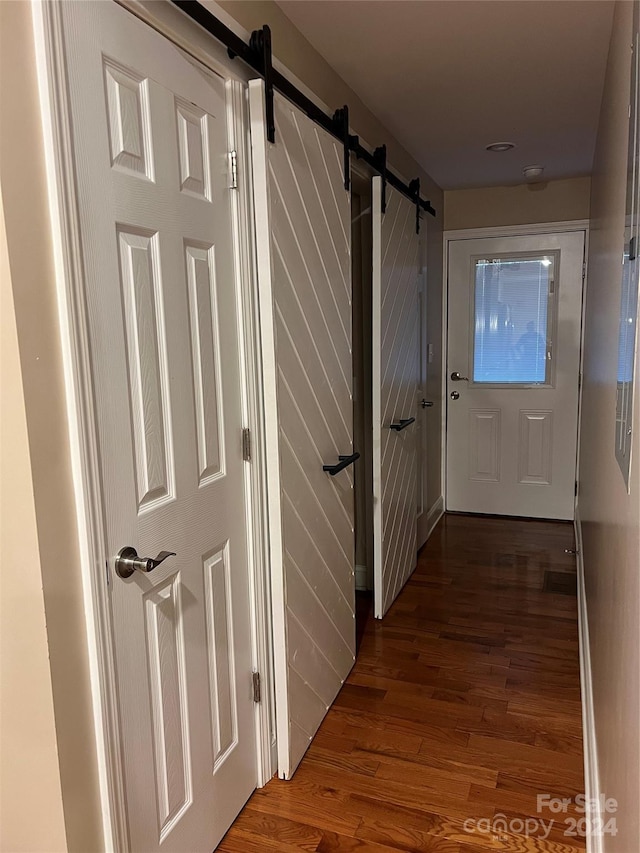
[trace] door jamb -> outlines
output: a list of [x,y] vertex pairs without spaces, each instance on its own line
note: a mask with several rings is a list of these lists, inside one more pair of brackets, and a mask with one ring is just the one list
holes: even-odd
[[[368,443],[365,436],[363,446],[359,448],[361,452],[361,470],[366,470],[361,485],[364,489],[365,517],[356,521],[356,535],[358,535],[358,525],[364,526],[366,543],[364,564],[356,562],[355,571],[356,592],[364,590],[373,592],[373,552],[374,546],[373,523],[373,489],[370,494],[366,488],[368,479],[372,483],[372,455],[371,436],[369,434]],[[360,217],[364,217],[368,212],[371,221],[371,201],[373,172],[368,164],[351,157],[351,203],[353,204],[353,197],[357,190],[366,188],[365,194],[359,193],[362,200],[366,197],[369,207],[360,211]],[[355,402],[362,406],[363,423],[366,434],[369,421],[367,414],[371,415],[371,405],[367,408],[367,394],[363,391],[363,399]],[[362,245],[360,245],[360,263],[363,270],[365,266],[372,267],[371,256],[367,255],[369,263],[365,264]],[[363,390],[366,385],[366,371],[363,360],[362,370],[365,371],[361,377]],[[354,252],[353,233],[353,206],[352,207],[352,257]],[[364,313],[361,313],[360,320],[364,326]],[[354,443],[355,441],[355,411],[354,413]],[[364,352],[365,346],[363,337],[362,347]],[[353,306],[356,298],[352,296]],[[361,309],[363,297],[361,293]],[[357,539],[356,541],[356,557],[357,555]],[[369,394],[369,404],[371,399]]]
[[[589,219],[505,226],[494,226],[478,228],[445,230],[443,234],[443,301],[442,320],[443,338],[441,387],[443,401],[441,426],[442,430],[441,475],[442,488],[445,513],[447,505],[447,423],[448,401],[447,396],[448,350],[449,254],[449,244],[455,241],[488,238],[533,236],[550,233],[563,233],[579,231],[585,231],[585,262],[588,254],[589,234]],[[585,298],[586,290],[586,266],[583,281],[580,347],[580,376],[582,376]],[[581,381],[578,398],[578,420],[577,451],[579,450],[580,432],[580,414],[582,406],[583,383]],[[578,477],[578,464],[576,460],[576,477]]]
[[[83,284],[82,249],[74,174],[74,164],[61,9],[57,2],[32,2],[32,8],[53,249],[56,271],[58,308],[73,479],[86,618],[86,632],[92,692],[93,717],[101,798],[104,849],[122,851],[129,849],[117,700],[115,659],[105,557],[106,547],[99,469],[98,435],[93,404],[94,392],[90,368],[89,334]],[[272,777],[274,748],[273,721],[273,686],[270,643],[271,621],[267,577],[266,485],[260,383],[260,357],[255,272],[246,96],[242,83],[248,80],[223,60],[197,51],[197,59],[227,78],[227,113],[230,136],[244,167],[232,203],[237,302],[239,311],[241,366],[246,384],[242,404],[242,418],[253,436],[252,461],[245,463],[247,546],[251,596],[252,667],[261,673],[264,701],[255,705],[257,787],[264,785]],[[144,21],[170,40],[178,41],[170,28]]]

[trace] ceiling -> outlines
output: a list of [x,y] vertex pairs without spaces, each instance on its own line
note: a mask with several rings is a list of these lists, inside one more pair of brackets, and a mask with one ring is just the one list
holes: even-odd
[[[539,163],[545,167],[545,180],[590,174],[592,164],[614,4],[597,0],[340,0],[279,0],[278,5],[308,40],[443,189],[523,183],[522,167]],[[501,155],[484,150],[489,143],[511,141],[517,148]],[[373,146],[384,140],[367,140]]]

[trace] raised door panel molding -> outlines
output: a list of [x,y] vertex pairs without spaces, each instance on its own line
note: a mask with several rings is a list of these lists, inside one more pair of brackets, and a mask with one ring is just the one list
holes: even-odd
[[229,548],[228,544],[204,558],[204,576],[212,718],[212,726],[214,750],[214,772],[228,756],[238,742],[238,732],[234,653],[232,628],[233,618],[231,595]]
[[501,411],[499,409],[469,409],[469,479],[474,480],[491,481],[500,482]]
[[126,335],[130,401],[134,444],[138,509],[143,510],[174,498],[174,470],[169,409],[169,387],[163,316],[158,241],[158,234],[140,229],[127,230],[120,228],[118,232],[118,243]]
[[192,801],[192,790],[184,645],[182,626],[180,572],[146,594],[144,604],[148,654],[148,675],[154,725],[155,771],[160,843],[168,835]]
[[207,114],[194,105],[176,97],[176,116],[178,132],[179,161],[180,173],[180,187],[183,192],[187,192],[198,197],[211,201],[211,184],[210,173]]
[[192,245],[185,245],[189,302],[194,382],[199,482],[204,485],[224,474],[224,443],[220,372],[221,368],[215,270],[215,248]]
[[153,180],[149,110],[147,82],[133,71],[106,57],[104,63],[106,97],[111,163],[113,167],[131,174],[142,175]]
[[551,486],[552,478],[553,411],[529,410],[521,410],[519,414],[518,478],[519,483],[533,483]]

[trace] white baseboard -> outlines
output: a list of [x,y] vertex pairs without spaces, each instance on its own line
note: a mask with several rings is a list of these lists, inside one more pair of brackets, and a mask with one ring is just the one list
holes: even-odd
[[441,495],[434,503],[427,513],[427,532],[424,538],[424,543],[428,540],[435,527],[444,514],[444,496]]
[[[606,816],[601,813],[601,804],[594,707],[587,610],[584,569],[582,530],[578,507],[576,513],[574,524],[577,555],[577,590],[579,633],[579,645],[584,757],[585,793],[588,803],[586,814],[587,826],[602,826]],[[602,834],[587,836],[586,843],[587,853],[603,853],[604,849]]]

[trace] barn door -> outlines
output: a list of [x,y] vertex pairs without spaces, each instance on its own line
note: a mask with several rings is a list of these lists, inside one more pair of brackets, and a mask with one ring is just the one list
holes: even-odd
[[351,668],[355,657],[354,504],[353,480],[352,409],[350,198],[344,187],[342,146],[280,95],[275,96],[275,143],[266,142],[263,82],[254,80],[249,87],[256,222],[257,256],[265,394],[265,429],[267,442],[277,730],[279,776],[290,778]]
[[418,282],[420,262],[415,205],[395,190],[386,186],[386,212],[382,213],[382,178],[375,177],[372,190],[373,237],[373,460],[374,482],[374,608],[377,619],[384,616],[416,566],[417,486],[417,452],[416,429],[419,358],[418,348]]

